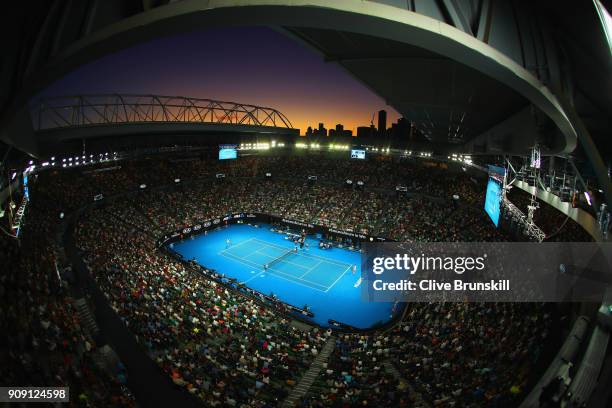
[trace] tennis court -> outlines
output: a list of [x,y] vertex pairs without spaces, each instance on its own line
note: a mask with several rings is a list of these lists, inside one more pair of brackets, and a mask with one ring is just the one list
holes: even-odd
[[[313,321],[323,326],[328,326],[328,320],[332,319],[359,328],[368,328],[387,321],[391,318],[392,303],[361,301],[361,255],[357,252],[339,248],[323,249],[318,247],[319,241],[313,236],[307,237],[306,242],[309,246],[294,252],[295,244],[284,234],[271,231],[270,225],[262,224],[255,226],[244,224],[234,224],[177,242],[170,248],[185,258],[195,261],[264,294],[277,296],[281,300],[302,309],[306,304],[314,314]],[[353,265],[358,269],[353,273]]]
[[[218,254],[242,263],[253,268],[261,268],[262,274],[269,273],[296,284],[303,285],[318,290],[326,292],[334,286],[345,273],[349,272],[352,265],[320,256],[309,254],[303,249],[296,252],[294,248],[273,244],[256,238],[252,238],[230,246]],[[259,274],[250,278],[245,283],[259,276]]]

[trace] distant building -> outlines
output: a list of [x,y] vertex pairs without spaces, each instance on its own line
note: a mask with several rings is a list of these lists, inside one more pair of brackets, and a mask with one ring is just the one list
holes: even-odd
[[323,123],[319,123],[319,125],[317,129],[313,130],[313,136],[323,137],[327,136],[327,129],[325,128]]
[[376,133],[376,128],[373,126],[361,126],[357,128],[357,137],[360,138],[372,138]]
[[387,116],[387,112],[384,110],[380,110],[378,113],[378,134],[382,136],[386,134],[387,124],[386,126]]
[[404,117],[400,117],[396,123],[392,124],[390,131],[390,135],[395,139],[400,139],[407,140],[410,136],[410,123]]
[[342,124],[337,124],[335,128],[336,129],[330,129],[329,132],[329,136],[332,137],[351,137],[352,135],[352,131],[350,130],[345,130]]
[[353,134],[351,130],[344,129],[344,126],[341,124],[337,124],[335,128],[329,129],[329,131],[325,128],[323,123],[319,123],[318,128],[314,129],[309,126],[306,131],[305,136],[308,137],[339,137],[337,136],[346,137],[352,137]]

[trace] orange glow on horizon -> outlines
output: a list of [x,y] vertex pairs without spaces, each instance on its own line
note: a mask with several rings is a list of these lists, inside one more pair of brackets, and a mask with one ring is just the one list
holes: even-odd
[[[320,122],[329,130],[340,124],[355,134],[358,126],[369,126],[371,120],[377,128],[377,112],[382,109],[387,110],[387,128],[401,116],[382,99],[363,84],[336,65],[327,63],[317,54],[279,33],[264,27],[244,27],[211,29],[160,38],[122,50],[81,66],[55,82],[37,96],[43,97],[70,95],[108,93],[174,95],[234,102],[273,108],[283,113],[303,136],[310,125],[314,130]],[[245,38],[253,39],[252,46],[240,53],[226,51],[226,47],[216,47],[211,50],[200,46],[205,42],[231,45]]]
[[342,124],[345,130],[351,130],[355,136],[359,126],[370,126],[370,122],[374,114],[373,124],[376,128],[378,124],[378,111],[382,109],[387,110],[387,127],[389,128],[393,122],[396,122],[402,116],[392,108],[388,106],[364,106],[352,104],[339,109],[339,105],[323,107],[315,104],[309,104],[301,106],[294,106],[280,102],[275,106],[271,106],[280,111],[290,120],[293,127],[300,129],[300,134],[303,136],[310,125],[315,130],[319,123],[323,123],[327,130],[335,128],[337,124]]

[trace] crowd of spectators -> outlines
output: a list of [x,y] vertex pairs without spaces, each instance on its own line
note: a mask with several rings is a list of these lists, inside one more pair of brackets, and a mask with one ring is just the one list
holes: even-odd
[[[205,406],[276,406],[287,395],[331,336],[329,330],[297,328],[272,309],[220,285],[156,249],[155,242],[160,235],[203,220],[234,212],[259,212],[330,227],[409,242],[448,241],[501,241],[510,239],[483,215],[485,180],[432,163],[383,159],[362,162],[309,157],[251,157],[229,162],[202,159],[122,161],[104,165],[115,169],[97,172],[90,168],[38,174],[34,179],[28,224],[37,229],[23,231],[31,246],[12,247],[4,241],[6,262],[16,269],[0,275],[0,294],[13,306],[3,311],[2,329],[27,334],[10,340],[2,361],[23,365],[24,375],[52,376],[54,384],[79,378],[86,399],[104,398],[98,390],[134,403],[118,391],[113,381],[86,381],[87,351],[96,346],[82,334],[68,295],[54,276],[52,246],[40,236],[52,236],[51,226],[60,222],[58,215],[92,203],[95,195],[105,196],[79,219],[75,238],[96,281],[113,308],[149,355],[175,382],[200,399]],[[314,391],[300,403],[304,406],[417,406],[500,406],[515,401],[524,393],[530,371],[547,336],[550,319],[543,305],[427,303],[410,305],[401,324],[388,333],[367,335],[347,334],[336,337],[334,350]],[[64,356],[68,365],[42,369],[38,365],[54,360],[36,358],[36,350],[46,346],[45,356]],[[20,280],[22,292],[5,290]],[[407,192],[396,192],[396,186],[407,186]],[[364,186],[357,189],[355,181],[363,181]]]
[[414,392],[410,392],[407,382],[395,376],[386,366],[385,362],[389,361],[389,350],[383,347],[380,342],[379,336],[348,334],[340,334],[336,340],[335,348],[317,380],[307,395],[299,404],[303,407],[350,406],[402,407],[417,406]]
[[201,399],[205,406],[260,406],[275,405],[286,396],[288,387],[295,384],[317,353],[328,334],[315,329],[308,331],[296,329],[269,309],[212,281],[200,274],[156,251],[153,237],[138,230],[136,226],[146,219],[131,218],[131,223],[109,221],[107,210],[93,210],[79,223],[77,237],[79,244],[86,254],[85,259],[99,285],[107,296],[111,305],[154,360],[172,377],[173,381]]
[[[213,212],[229,208],[262,211],[349,231],[372,235],[380,235],[401,240],[474,240],[498,241],[511,239],[505,233],[493,228],[482,211],[486,180],[469,172],[449,170],[447,164],[429,161],[401,160],[384,157],[367,161],[346,161],[327,157],[275,156],[260,157],[250,156],[234,161],[220,161],[200,158],[159,160],[155,158],[107,163],[104,167],[119,167],[112,171],[97,172],[92,169],[73,169],[44,175],[46,181],[63,187],[49,192],[49,199],[57,204],[57,211],[67,212],[90,202],[97,193],[107,197],[127,191],[138,190],[141,185],[147,186],[140,194],[143,201],[160,207],[143,209],[158,218],[151,220],[154,227],[167,231],[169,219],[175,220],[174,214],[165,215],[177,207],[168,203],[180,202],[184,216],[180,224],[191,225],[202,216],[202,208],[209,208]],[[578,224],[546,204],[542,204],[536,215],[536,222],[553,240],[566,241],[591,240]],[[171,185],[176,179],[183,183],[203,182],[201,186],[188,186],[185,192],[175,188],[166,194],[169,201],[154,200],[158,193],[157,187]],[[212,183],[219,172],[225,175],[225,182],[233,183],[233,190]],[[192,191],[213,188],[218,194],[201,195]],[[407,187],[408,195],[395,195],[396,186]],[[509,192],[511,199],[526,195],[514,189]],[[310,174],[318,177],[315,183],[307,181]],[[526,204],[519,201],[518,206],[526,213]],[[364,183],[363,188],[356,190],[357,180]],[[209,202],[199,203],[200,196],[209,198]],[[352,188],[347,188],[346,180],[353,181]],[[272,173],[270,180],[265,177],[266,173]],[[254,178],[257,182],[243,181]]]
[[[58,271],[65,261],[55,239],[57,218],[51,215],[53,205],[36,196],[31,199],[26,223],[21,226],[19,242],[3,233],[0,237],[0,333],[0,368],[3,386],[70,387],[70,407],[135,407],[136,403],[125,385],[125,376],[118,378],[103,367],[97,357],[100,346],[81,324],[69,284]],[[8,230],[9,225],[2,225],[4,231]]]
[[545,305],[528,303],[519,304],[503,303],[476,304],[472,303],[433,303],[421,304],[416,308],[410,308],[401,324],[385,337],[383,344],[390,350],[391,358],[396,364],[403,377],[416,387],[432,405],[455,406],[516,406],[528,383],[530,371],[542,352],[542,347],[550,341],[548,337],[552,320]]
[[419,303],[409,306],[400,324],[386,333],[372,335],[346,334],[339,336],[335,349],[320,378],[301,402],[301,407],[353,406],[366,405],[379,406],[422,407],[440,406],[449,407],[505,407],[518,405],[526,389],[535,378],[532,368],[540,357],[546,344],[550,343],[550,331],[553,320],[548,312],[550,306],[530,303],[520,304],[498,303],[483,304],[463,303]]

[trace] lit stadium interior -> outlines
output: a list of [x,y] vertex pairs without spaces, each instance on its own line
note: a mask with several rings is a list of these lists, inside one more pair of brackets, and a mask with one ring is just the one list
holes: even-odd
[[609,1],[429,0],[139,0],[27,1],[3,7],[4,46],[0,74],[0,369],[0,406],[137,407],[443,407],[612,408],[612,254],[610,212],[612,197],[612,24]]

